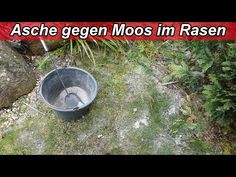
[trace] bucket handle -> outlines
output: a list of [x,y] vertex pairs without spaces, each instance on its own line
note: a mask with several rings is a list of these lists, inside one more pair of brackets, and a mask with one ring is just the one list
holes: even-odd
[[[66,87],[65,86],[65,85],[61,78],[59,74],[58,69],[55,63],[52,61],[52,62],[54,66],[58,77],[60,81],[63,86],[65,91],[66,91],[67,95],[69,94],[69,93]],[[40,41],[43,47],[46,52],[47,54],[48,52],[49,51],[47,46],[44,40],[40,38]],[[77,106],[72,109],[74,111],[78,111],[79,110],[79,106]]]

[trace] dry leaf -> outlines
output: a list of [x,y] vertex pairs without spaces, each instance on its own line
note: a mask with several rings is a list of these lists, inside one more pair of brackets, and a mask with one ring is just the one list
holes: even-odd
[[188,117],[187,120],[188,123],[194,123],[195,119],[196,119],[195,115],[192,115]]

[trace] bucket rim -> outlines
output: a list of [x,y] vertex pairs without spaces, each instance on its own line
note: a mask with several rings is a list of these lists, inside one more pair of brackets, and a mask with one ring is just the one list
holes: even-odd
[[54,72],[56,72],[56,70],[69,69],[79,70],[83,72],[88,75],[92,79],[95,84],[95,90],[94,95],[90,100],[90,101],[85,104],[83,104],[80,108],[79,106],[79,110],[85,108],[91,104],[95,99],[97,95],[98,89],[98,85],[96,80],[92,74],[85,70],[81,68],[77,67],[59,67],[56,69],[54,69],[49,72],[41,79],[39,87],[39,94],[43,101],[47,106],[55,111],[64,112],[73,112],[71,111],[75,112],[76,111],[72,108],[62,109],[64,108],[59,108],[49,103],[44,97],[42,91],[42,86],[46,78]]

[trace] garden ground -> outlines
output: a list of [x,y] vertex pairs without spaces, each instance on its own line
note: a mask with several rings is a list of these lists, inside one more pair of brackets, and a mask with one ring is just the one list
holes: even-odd
[[140,60],[139,56],[135,56],[132,52],[126,56],[109,53],[104,53],[97,51],[95,54],[96,66],[93,65],[89,59],[76,60],[72,57],[66,57],[67,61],[62,58],[56,62],[71,62],[69,65],[75,65],[89,71],[97,80],[99,87],[98,95],[95,101],[90,108],[89,112],[81,120],[69,122],[59,119],[48,107],[43,104],[38,94],[38,85],[46,72],[36,69],[38,77],[38,83],[34,90],[30,93],[18,99],[11,108],[0,111],[0,154],[229,154],[230,145],[224,144],[222,149],[222,141],[216,145],[207,139],[205,135],[209,126],[198,111],[198,106],[201,102],[193,98],[177,87],[175,83],[164,83],[163,79],[166,74],[165,69],[158,60]]

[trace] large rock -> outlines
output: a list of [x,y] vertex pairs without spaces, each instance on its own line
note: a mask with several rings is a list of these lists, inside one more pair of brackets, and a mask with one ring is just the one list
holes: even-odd
[[9,107],[12,103],[14,101],[21,96],[30,92],[34,87],[36,83],[36,78],[31,67],[27,64],[22,56],[13,49],[11,47],[6,41],[0,41],[0,109],[5,107]]

